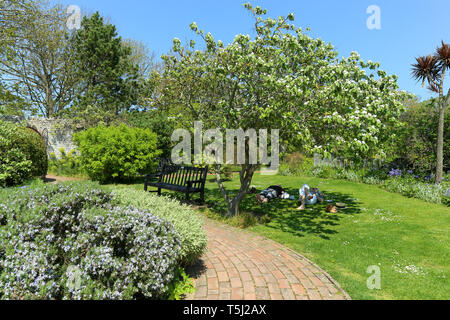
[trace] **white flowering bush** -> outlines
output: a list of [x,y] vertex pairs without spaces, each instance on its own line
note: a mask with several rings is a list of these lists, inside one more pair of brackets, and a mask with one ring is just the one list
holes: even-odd
[[204,221],[196,212],[185,205],[180,205],[179,201],[165,197],[159,197],[143,191],[130,189],[114,188],[114,195],[121,205],[130,205],[138,208],[150,210],[155,215],[172,223],[179,234],[181,239],[181,246],[179,258],[181,264],[188,265],[197,260],[204,252],[207,245],[207,239],[206,234],[202,227]]
[[[170,108],[181,105],[186,107],[182,118],[183,126],[192,127],[192,118],[202,122],[204,128],[231,128],[279,130],[280,143],[292,149],[297,147],[326,157],[337,154],[357,162],[369,158],[385,158],[387,147],[393,144],[396,130],[402,126],[399,117],[404,109],[403,101],[412,95],[399,90],[396,75],[389,75],[380,68],[380,64],[372,61],[363,61],[357,52],[352,52],[349,57],[340,58],[334,47],[321,39],[309,36],[307,31],[294,25],[294,13],[275,18],[268,17],[266,9],[246,3],[245,8],[254,16],[254,35],[237,34],[232,42],[227,44],[201,29],[194,22],[189,26],[201,42],[199,46],[194,39],[187,45],[183,45],[180,39],[174,39],[171,53],[161,57],[164,61],[163,73],[153,73],[149,89],[158,93],[158,104]],[[239,212],[239,206],[258,168],[257,164],[241,164],[242,177],[238,193],[230,193],[221,181],[220,172],[216,172],[218,185],[227,206],[227,216],[236,216]]]
[[360,174],[359,176],[358,173],[352,170],[341,170],[343,169],[337,171],[336,178],[340,179],[344,179],[353,182],[359,183],[361,180]]
[[72,183],[64,185],[46,186],[39,188],[16,188],[0,194],[0,299],[135,299],[144,298],[151,299],[164,298],[173,284],[174,276],[178,269],[177,263],[180,250],[180,239],[172,224],[154,215],[148,210],[117,206],[113,198],[113,194],[104,190],[93,184]]
[[420,182],[413,182],[406,179],[392,179],[390,180],[384,181],[383,186],[385,189],[391,192],[396,192],[408,197],[411,197],[423,200],[427,202],[440,204],[443,203],[444,195],[444,186],[442,185],[428,184]]

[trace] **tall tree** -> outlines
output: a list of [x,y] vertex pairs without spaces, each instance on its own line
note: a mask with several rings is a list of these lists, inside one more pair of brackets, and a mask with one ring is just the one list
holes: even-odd
[[119,36],[114,25],[105,23],[103,18],[98,12],[89,17],[84,17],[81,23],[81,28],[74,35],[72,39],[75,51],[77,75],[81,78],[80,93],[71,112],[71,116],[84,118],[92,123],[100,121],[109,123],[119,116],[121,112],[130,110],[132,106],[136,104],[139,91],[139,67],[130,60],[132,50],[129,46],[125,45]]
[[[392,128],[400,124],[397,119],[403,109],[401,101],[408,95],[403,92],[398,92],[397,77],[387,75],[385,71],[378,70],[379,64],[371,62],[363,62],[357,53],[353,53],[349,58],[337,59],[337,53],[332,46],[319,39],[313,39],[289,22],[294,20],[293,14],[276,19],[264,18],[266,10],[246,4],[246,8],[252,12],[255,19],[256,36],[252,39],[249,35],[237,35],[232,43],[226,46],[220,41],[216,41],[211,34],[200,31],[194,22],[191,27],[206,43],[204,50],[195,50],[195,42],[191,40],[189,48],[184,48],[178,39],[174,39],[173,54],[164,56],[165,70],[159,82],[163,91],[157,102],[163,107],[183,106],[192,119],[202,121],[205,128],[239,129],[280,129],[281,142],[296,143],[315,152],[327,155],[345,154],[359,160],[364,158],[384,156],[383,144],[392,136]],[[229,193],[222,182],[219,165],[216,169],[217,182],[228,207],[228,215],[239,214],[239,206],[247,191],[257,166],[249,162],[247,156],[240,172],[241,187],[236,194]]]
[[8,115],[23,116],[25,111],[31,111],[29,103],[25,101],[20,97],[9,90],[0,82],[0,115]]
[[159,75],[162,71],[162,63],[155,61],[155,54],[151,52],[145,44],[137,40],[131,39],[127,39],[123,41],[123,45],[130,48],[131,52],[130,56],[128,57],[131,64],[138,67],[139,91],[137,101],[137,105],[140,110],[147,110],[153,108],[151,101],[148,97],[153,94],[148,90],[152,87],[151,83],[156,75]]
[[66,28],[67,15],[61,5],[51,6],[45,1],[5,0],[0,2],[0,27],[2,38],[3,50],[0,50],[0,74],[7,88],[18,88],[17,92],[25,100],[30,102],[33,110],[47,117],[53,117],[70,104],[75,94],[77,78],[73,70],[73,57],[69,39],[69,34]]
[[442,46],[438,47],[434,55],[423,56],[416,58],[416,64],[413,64],[413,77],[422,82],[423,87],[427,81],[429,85],[428,89],[439,95],[438,111],[439,113],[438,128],[436,153],[437,157],[435,182],[439,185],[442,181],[443,177],[444,147],[444,132],[445,112],[450,103],[450,87],[446,96],[445,94],[444,83],[447,69],[450,69],[450,46],[442,41]]

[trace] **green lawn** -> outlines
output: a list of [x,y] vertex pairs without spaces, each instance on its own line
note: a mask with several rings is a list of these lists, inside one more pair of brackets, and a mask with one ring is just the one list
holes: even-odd
[[[435,205],[382,190],[377,187],[345,181],[305,177],[263,176],[257,174],[252,183],[260,190],[272,184],[282,184],[290,194],[298,196],[298,188],[306,182],[312,187],[318,187],[326,194],[328,199],[346,203],[349,207],[337,214],[329,214],[325,212],[325,205],[316,205],[303,212],[296,211],[297,201],[285,200],[277,200],[265,206],[258,205],[253,195],[248,195],[242,204],[242,211],[271,216],[271,223],[248,228],[253,232],[266,236],[295,250],[314,261],[331,275],[355,299],[450,299],[450,209],[442,205]],[[208,178],[206,196],[206,200],[210,210],[214,212],[222,212],[225,208],[216,183],[212,178]],[[378,265],[381,270],[381,290],[369,290],[366,283],[369,276],[366,272],[368,267]],[[226,186],[231,190],[238,188],[238,180],[236,176],[233,181],[227,182]]]

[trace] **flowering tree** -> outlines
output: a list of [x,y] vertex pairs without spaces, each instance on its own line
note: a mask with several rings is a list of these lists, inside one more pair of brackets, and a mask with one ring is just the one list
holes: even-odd
[[437,153],[436,176],[436,184],[441,184],[443,176],[444,144],[444,133],[445,111],[450,103],[450,88],[446,97],[444,93],[444,82],[446,74],[446,70],[450,68],[450,46],[442,41],[442,46],[438,47],[435,54],[416,58],[417,63],[413,65],[413,77],[422,82],[423,87],[427,81],[429,85],[428,89],[435,93],[439,94],[439,104],[438,108],[439,112],[438,132]]
[[[371,62],[363,62],[357,53],[352,53],[349,58],[338,59],[333,46],[319,39],[312,38],[291,23],[294,19],[293,13],[277,19],[265,18],[266,10],[246,4],[244,6],[254,15],[256,35],[252,38],[248,35],[238,34],[229,46],[214,39],[212,35],[201,30],[193,22],[190,27],[205,43],[204,50],[195,50],[196,44],[192,39],[188,47],[182,47],[180,39],[174,39],[173,54],[164,56],[165,69],[160,80],[162,91],[157,101],[161,107],[174,106],[184,106],[190,119],[202,121],[205,127],[236,129],[279,129],[281,140],[324,155],[345,155],[355,160],[384,156],[383,146],[393,134],[393,128],[399,125],[397,119],[402,110],[401,102],[408,94],[397,91],[396,76],[388,76],[385,71],[378,70],[379,64]],[[228,205],[228,215],[236,215],[239,211],[239,205],[247,191],[257,166],[247,162],[242,165],[240,190],[233,198],[224,188],[219,171],[216,172],[219,187]]]

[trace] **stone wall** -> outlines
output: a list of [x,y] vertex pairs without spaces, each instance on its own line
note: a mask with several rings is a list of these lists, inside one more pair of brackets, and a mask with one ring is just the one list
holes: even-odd
[[60,149],[63,148],[66,153],[76,149],[76,145],[72,141],[74,131],[73,128],[68,120],[58,119],[32,118],[25,119],[24,117],[6,116],[0,116],[1,119],[17,123],[22,123],[28,127],[38,132],[47,144],[48,155],[54,153],[58,159],[61,157]]

